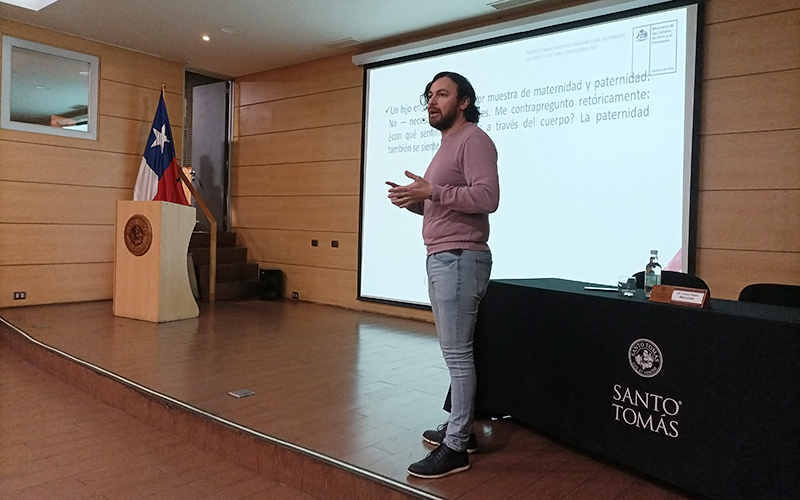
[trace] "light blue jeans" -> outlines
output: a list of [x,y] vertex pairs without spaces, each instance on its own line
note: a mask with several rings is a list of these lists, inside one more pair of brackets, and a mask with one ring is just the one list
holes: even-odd
[[454,250],[437,253],[427,256],[427,268],[430,299],[441,349],[451,380],[451,410],[444,443],[453,450],[464,451],[473,426],[475,393],[477,382],[473,354],[473,344],[474,328],[480,301],[485,294],[489,280],[492,264],[491,251]]

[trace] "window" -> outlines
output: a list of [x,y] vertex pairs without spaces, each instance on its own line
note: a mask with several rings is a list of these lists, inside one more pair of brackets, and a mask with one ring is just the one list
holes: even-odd
[[97,129],[97,106],[99,61],[96,57],[10,37],[4,35],[2,50],[2,92],[0,98],[0,127],[9,129],[95,140]]

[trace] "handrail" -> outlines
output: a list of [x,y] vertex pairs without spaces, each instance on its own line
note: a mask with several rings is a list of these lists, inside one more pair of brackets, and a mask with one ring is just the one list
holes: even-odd
[[209,264],[209,303],[215,303],[216,293],[216,273],[217,261],[216,257],[217,249],[217,222],[191,182],[183,171],[183,168],[178,168],[180,178],[187,187],[196,200],[201,210],[208,220],[210,224]]

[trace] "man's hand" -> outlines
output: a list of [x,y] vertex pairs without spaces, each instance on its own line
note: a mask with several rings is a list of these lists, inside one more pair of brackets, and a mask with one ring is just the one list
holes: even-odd
[[393,204],[401,208],[405,208],[410,205],[428,199],[432,192],[432,185],[423,178],[408,171],[405,171],[405,175],[414,181],[406,186],[402,186],[392,182],[387,181],[386,184],[390,186],[388,197]]

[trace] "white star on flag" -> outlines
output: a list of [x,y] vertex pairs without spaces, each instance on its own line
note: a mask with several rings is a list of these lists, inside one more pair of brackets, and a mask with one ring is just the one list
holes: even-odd
[[162,125],[162,128],[160,132],[157,129],[153,128],[153,132],[155,135],[155,139],[153,143],[150,147],[160,146],[162,155],[163,153],[165,143],[170,142],[167,138],[165,133],[165,129],[166,125]]

